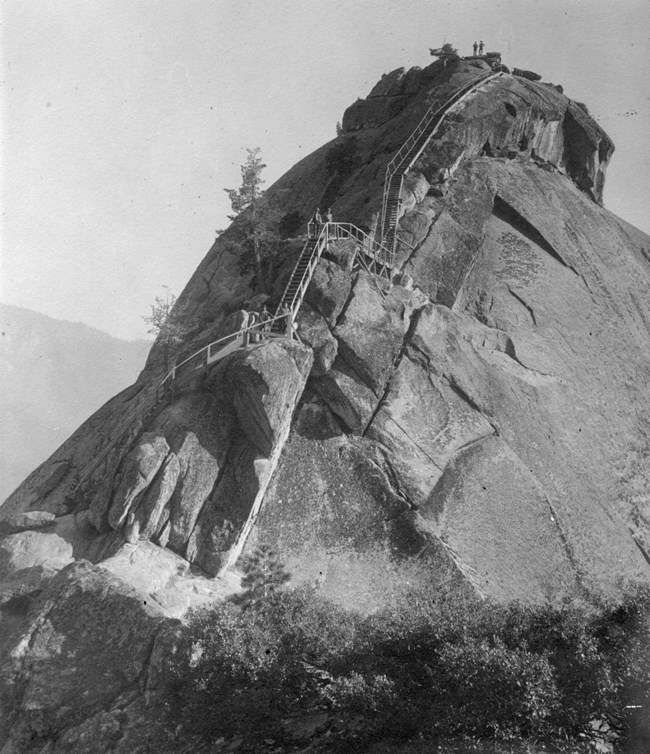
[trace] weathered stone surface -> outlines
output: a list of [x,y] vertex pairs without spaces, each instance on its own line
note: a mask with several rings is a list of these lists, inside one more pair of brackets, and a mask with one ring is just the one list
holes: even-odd
[[[234,441],[228,460],[216,485],[203,506],[188,538],[185,557],[201,566],[211,576],[216,576],[224,565],[228,550],[232,547],[246,522],[252,506],[261,488],[260,478],[266,469],[267,459],[260,457],[259,450],[244,440]],[[285,419],[287,428],[290,420],[290,413]]]
[[430,190],[430,185],[424,175],[413,169],[405,176],[400,197],[401,199],[401,213],[404,214],[411,211],[415,206],[424,200]]
[[373,392],[342,360],[338,360],[327,374],[314,381],[314,387],[325,402],[334,415],[340,418],[351,432],[359,434],[366,426],[377,405],[378,399]]
[[228,365],[227,383],[239,425],[250,444],[256,448],[263,457],[269,457],[281,427],[287,420],[287,409],[294,405],[296,394],[303,384],[312,362],[311,352],[290,341],[282,342],[270,342],[233,356]]
[[298,323],[298,334],[302,342],[314,350],[314,362],[311,374],[315,377],[321,376],[329,370],[337,356],[338,345],[325,320],[306,304],[302,306]]
[[126,584],[135,589],[142,595],[144,600],[152,600],[164,613],[167,617],[182,618],[188,610],[219,599],[227,593],[224,589],[224,584],[204,578],[195,570],[191,569],[187,560],[166,548],[141,540],[135,545],[125,544],[110,557],[102,560],[100,565],[122,580]]
[[412,254],[404,267],[404,271],[411,276],[428,296],[432,300],[449,306],[453,305],[458,290],[463,281],[466,269],[470,266],[480,247],[480,240],[451,217],[445,210],[432,226],[425,240]]
[[74,514],[54,519],[47,527],[19,532],[6,536],[0,536],[0,604],[21,596],[40,590],[56,573],[79,557],[91,557],[90,550],[97,542],[95,529],[87,523],[83,514]]
[[400,67],[391,72],[382,75],[381,79],[375,85],[368,96],[369,98],[387,96],[393,96],[401,93],[404,80],[405,72],[405,67]]
[[181,464],[178,457],[175,453],[170,453],[165,459],[161,469],[143,496],[135,513],[135,520],[140,524],[140,536],[144,539],[154,538],[161,530],[167,519],[165,511],[181,475]]
[[321,260],[315,271],[305,297],[305,301],[320,314],[334,327],[339,316],[346,304],[350,295],[351,285],[350,276],[343,271],[339,265],[327,260]]
[[335,336],[339,342],[339,354],[377,396],[379,396],[393,367],[393,363],[401,347],[405,328],[400,316],[393,309],[384,306],[382,295],[369,275],[360,274],[354,287],[350,301],[334,332]]
[[494,429],[487,420],[456,395],[445,379],[432,379],[428,372],[427,365],[422,366],[405,357],[394,375],[382,404],[366,434],[370,438],[378,440],[409,468],[413,477],[417,478],[420,494],[426,497],[437,481],[442,471],[457,450],[493,433]]
[[564,523],[548,500],[536,477],[523,461],[500,438],[492,436],[463,447],[449,464],[427,503],[419,510],[436,532],[452,549],[477,587],[483,592],[504,601],[523,598],[543,601],[551,596],[555,599],[575,593],[578,587],[578,575],[573,568],[571,548],[564,543]]
[[405,248],[398,250],[397,262],[400,267],[410,255],[412,250],[418,246],[426,237],[433,222],[441,209],[439,201],[432,197],[427,197],[419,203],[412,210],[404,214],[400,220],[398,238],[398,243],[403,242]]
[[103,569],[83,562],[68,566],[55,577],[30,611],[25,637],[4,660],[2,691],[5,723],[9,723],[12,739],[19,751],[39,740],[44,743],[68,727],[79,724],[98,709],[107,706],[126,690],[136,691],[140,688],[154,640],[164,621],[163,613],[153,604],[144,604],[140,594]]
[[345,111],[343,118],[342,125],[345,132],[355,131],[364,128],[374,128],[382,125],[399,113],[406,105],[408,101],[405,96],[391,96],[374,97],[366,101],[360,100]]
[[437,152],[444,143],[463,144],[465,159],[486,153],[490,156],[504,156],[520,152],[529,155],[533,149],[536,156],[564,171],[597,202],[601,202],[606,167],[614,148],[610,139],[593,119],[561,93],[544,85],[505,76],[487,84],[485,91],[473,95],[462,104],[462,114],[457,118],[447,118],[439,135],[427,147],[420,162],[428,163],[445,162],[442,152],[438,157]]
[[53,513],[42,511],[28,511],[30,512],[12,514],[0,520],[0,534],[10,534],[22,531],[49,527],[53,524],[55,517]]
[[300,435],[307,438],[322,440],[345,434],[339,422],[324,400],[320,396],[311,394],[309,390],[309,395],[303,394],[300,406],[293,424],[293,429]]
[[[404,500],[392,487],[381,456],[376,456],[374,442],[341,438],[313,442],[292,433],[282,464],[267,493],[267,502],[258,519],[251,547],[257,537],[263,541],[272,542],[281,554],[296,583],[306,582],[318,585],[323,592],[354,609],[372,609],[391,600],[392,596],[399,593],[405,579],[412,584],[422,581],[448,583],[457,578],[457,570],[443,548],[429,539]],[[422,557],[422,562],[415,564],[402,559],[404,555],[417,553]]]
[[168,544],[171,549],[182,554],[185,552],[186,544],[202,508],[210,494],[220,472],[220,466],[210,448],[204,445],[197,434],[193,432],[186,432],[177,453],[179,464],[179,474],[178,481],[169,503],[169,518],[170,528]]
[[0,538],[0,604],[18,595],[28,593],[41,588],[46,581],[74,560],[74,546],[62,537],[38,531],[27,531]]
[[349,239],[331,241],[323,253],[324,259],[333,261],[343,269],[346,273],[352,270],[356,254],[356,246],[355,242]]
[[148,433],[143,436],[134,449],[129,454],[123,463],[118,480],[111,507],[108,513],[108,523],[115,529],[120,528],[132,507],[156,475],[169,451],[169,447],[165,438]]

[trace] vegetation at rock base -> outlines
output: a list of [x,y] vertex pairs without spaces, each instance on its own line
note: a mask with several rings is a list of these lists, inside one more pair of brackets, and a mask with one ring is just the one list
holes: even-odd
[[248,156],[241,168],[242,183],[237,189],[224,188],[229,198],[233,214],[228,216],[230,220],[239,219],[238,229],[241,236],[242,245],[241,270],[244,274],[254,268],[256,285],[260,288],[263,278],[263,262],[276,253],[279,239],[276,229],[281,214],[279,210],[268,198],[262,187],[264,183],[262,172],[266,166],[262,159],[260,147],[246,149]]
[[241,735],[252,749],[270,737],[292,749],[292,721],[321,710],[328,713],[327,729],[311,740],[310,751],[360,751],[377,740],[468,736],[496,741],[529,740],[583,747],[602,746],[625,733],[625,705],[650,705],[650,669],[648,661],[650,592],[630,590],[618,604],[594,603],[535,606],[516,604],[505,606],[414,590],[391,608],[366,618],[338,607],[307,587],[274,592],[241,610],[231,602],[193,614],[184,655],[193,659],[177,669],[166,694],[172,725],[208,740]]
[[277,554],[270,545],[263,543],[254,548],[252,552],[245,558],[242,568],[244,575],[241,581],[243,591],[233,597],[233,602],[245,609],[251,608],[267,599],[291,578],[290,574],[286,572]]

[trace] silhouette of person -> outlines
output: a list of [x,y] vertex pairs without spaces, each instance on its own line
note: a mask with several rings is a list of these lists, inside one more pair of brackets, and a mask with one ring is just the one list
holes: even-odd
[[249,313],[244,310],[241,324],[239,332],[243,335],[243,345],[248,345],[249,341],[249,334],[247,330],[249,322]]
[[484,47],[484,42],[481,40],[479,44],[479,55],[483,55]]
[[249,343],[255,343],[259,342],[259,328],[254,327],[259,323],[259,316],[257,312],[253,311],[249,313],[248,321],[248,325]]
[[262,324],[262,333],[266,336],[270,329],[270,324],[271,316],[265,303],[260,313],[260,320]]
[[473,55],[475,56],[477,55],[478,45],[476,41],[473,44]]
[[316,238],[319,236],[322,223],[322,217],[318,206],[310,223],[311,229],[311,237]]
[[291,312],[287,304],[283,302],[280,312],[280,316],[285,318],[283,325],[284,325],[284,330],[286,335],[291,335],[292,327],[291,316]]
[[[325,216],[325,222],[329,224],[333,223],[333,216],[330,208],[329,207]],[[330,237],[334,237],[334,227],[329,227],[328,230]]]

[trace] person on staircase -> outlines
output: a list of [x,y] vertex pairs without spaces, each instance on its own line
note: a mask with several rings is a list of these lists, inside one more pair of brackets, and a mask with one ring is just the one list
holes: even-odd
[[[325,216],[325,222],[329,224],[333,223],[333,217],[331,209],[329,207]],[[330,226],[328,229],[329,233],[333,236],[335,232],[334,228]]]
[[483,55],[484,47],[484,42],[481,40],[479,43],[479,55],[481,56]]
[[271,315],[265,304],[264,304],[260,313],[260,319],[262,326],[262,336],[265,340],[267,338],[271,328]]
[[248,326],[249,322],[249,313],[244,310],[243,313],[242,321],[240,326],[239,333],[242,334],[243,342],[244,346],[248,345],[249,335],[247,331]]
[[476,41],[473,44],[473,55],[476,56],[477,54],[478,49],[478,45]]
[[311,218],[308,223],[308,235],[309,239],[314,239],[318,237],[318,224],[317,219],[320,215],[318,207],[315,212]]
[[249,313],[248,322],[249,332],[248,330],[249,338],[249,342],[254,344],[259,342],[260,336],[259,324],[260,318],[258,313],[254,311]]
[[319,208],[317,206],[312,222],[314,233],[313,238],[316,239],[320,236],[321,229],[323,222],[321,213]]
[[285,301],[282,305],[280,311],[280,316],[284,318],[283,326],[284,328],[284,333],[290,337],[292,337],[293,324],[292,320],[291,311]]

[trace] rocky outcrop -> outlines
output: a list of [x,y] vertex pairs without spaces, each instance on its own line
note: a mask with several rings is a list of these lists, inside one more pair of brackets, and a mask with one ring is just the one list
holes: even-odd
[[311,353],[290,341],[276,341],[234,353],[219,363],[205,378],[203,389],[186,395],[159,413],[122,461],[110,483],[100,483],[89,507],[90,521],[98,531],[121,530],[129,526],[128,536],[145,537],[168,547],[213,575],[219,571],[223,558],[246,519],[260,486],[258,462],[271,457],[285,426],[289,424],[294,407],[311,364]]
[[[167,652],[173,651],[173,626],[156,604],[142,599],[142,595],[104,569],[81,562],[69,566],[60,572],[26,612],[18,604],[12,608],[17,630],[4,634],[0,694],[3,712],[0,731],[5,736],[7,751],[39,751],[49,742],[51,752],[112,751],[134,721],[133,708],[136,697],[144,695],[164,666],[164,655],[159,648],[164,642]],[[150,726],[146,735],[151,736],[153,731]]]
[[[501,75],[490,80],[452,109],[405,179],[402,196],[395,279],[409,282],[384,291],[367,273],[352,273],[350,242],[333,244],[315,272],[297,328],[307,348],[275,342],[230,355],[171,405],[153,414],[144,411],[156,377],[156,348],[139,383],[104,406],[4,506],[5,515],[34,508],[58,514],[87,510],[87,521],[117,549],[123,542],[152,541],[215,575],[258,508],[289,429],[294,406],[300,405],[295,426],[308,438],[357,437],[374,444],[391,463],[392,479],[438,539],[451,538],[440,522],[452,519],[422,516],[431,495],[441,511],[450,471],[470,462],[472,445],[491,447],[500,459],[517,459],[565,522],[557,535],[569,550],[566,581],[601,582],[583,563],[570,539],[561,501],[576,484],[571,474],[554,472],[551,488],[525,449],[529,430],[514,422],[513,436],[504,440],[515,396],[526,393],[526,417],[538,405],[540,426],[552,425],[544,405],[562,405],[566,384],[592,384],[595,358],[604,384],[593,385],[594,395],[606,390],[610,406],[622,385],[638,379],[636,359],[627,360],[628,382],[605,370],[612,348],[587,349],[581,339],[565,336],[580,363],[569,376],[555,362],[555,341],[540,332],[545,308],[534,291],[552,288],[552,332],[563,332],[579,321],[559,294],[590,309],[590,321],[604,308],[596,343],[605,343],[610,322],[624,316],[622,331],[642,333],[645,269],[634,275],[634,286],[608,289],[631,261],[612,272],[610,259],[600,260],[603,244],[636,261],[639,243],[593,201],[601,198],[605,167],[614,147],[594,121],[556,88],[515,76]],[[437,62],[427,68],[389,73],[344,119],[345,134],[299,164],[268,192],[297,213],[317,188],[328,193],[336,185],[335,215],[375,228],[384,163],[435,99],[442,100],[478,75],[466,62],[446,68]],[[240,303],[251,292],[232,254],[233,241],[226,238],[212,249],[179,300],[179,311],[205,324],[194,345],[237,329]],[[116,435],[119,439],[76,497],[70,494],[75,479]],[[640,572],[640,531],[633,540],[623,532],[624,572]],[[577,446],[558,450],[535,439],[545,463],[564,468],[566,457],[579,455]],[[620,463],[604,450],[595,468]],[[592,455],[601,435],[586,432]],[[592,492],[601,509],[609,510],[602,493]],[[589,496],[579,484],[571,503]],[[606,237],[590,242],[583,236],[597,231]],[[623,521],[638,520],[628,509]]]

